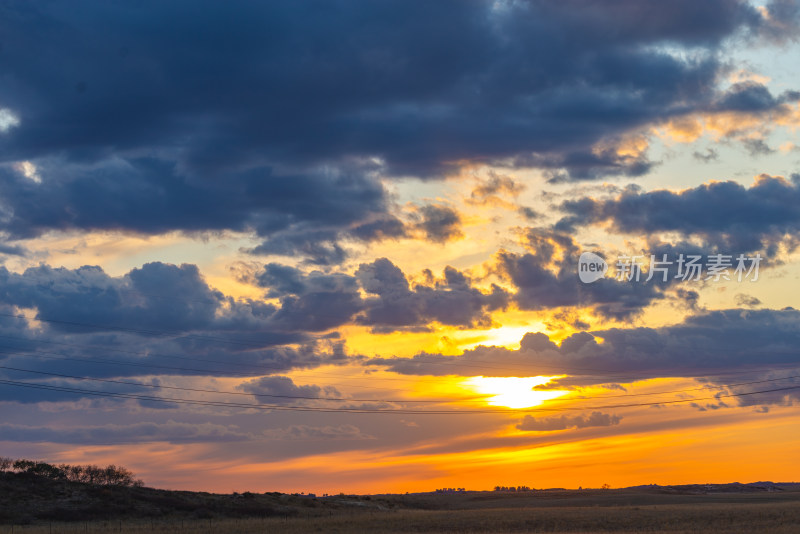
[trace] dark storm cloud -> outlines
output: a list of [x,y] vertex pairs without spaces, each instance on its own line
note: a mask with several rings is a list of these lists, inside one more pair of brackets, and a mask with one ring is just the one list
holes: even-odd
[[264,346],[302,341],[305,337],[292,334],[327,330],[341,324],[362,307],[355,277],[341,274],[326,275],[315,271],[305,276],[292,268],[270,263],[259,276],[258,283],[272,285],[269,296],[282,296],[279,306],[252,300],[235,300],[209,287],[195,265],[186,264],[179,266],[152,261],[119,277],[111,277],[98,266],[84,266],[76,269],[54,268],[46,265],[30,268],[18,275],[0,266],[0,301],[7,305],[36,310],[36,318],[46,321],[49,329],[70,332],[117,331],[153,336],[200,332],[247,334],[241,344]]
[[560,170],[552,170],[545,173],[550,183],[560,183],[578,180],[591,180],[601,178],[605,176],[618,176],[637,177],[648,173],[654,165],[644,153],[634,156],[620,156],[615,149],[611,148],[605,150],[592,152],[572,152],[564,154],[541,156],[537,155],[516,159],[518,166],[540,167],[550,169],[568,169],[568,171]]
[[368,264],[361,264],[355,274],[365,292],[369,295],[365,300],[365,312],[355,318],[357,323],[374,327],[378,331],[390,331],[407,327],[423,327],[434,321],[447,325],[464,326],[487,325],[491,323],[490,311],[505,308],[509,297],[505,290],[493,284],[488,293],[472,286],[472,280],[463,273],[449,266],[444,269],[444,278],[429,285],[415,284],[411,285],[403,272],[388,259],[382,258]]
[[[131,326],[144,331],[148,329],[186,331],[212,327],[215,321],[215,313],[225,299],[222,294],[209,288],[194,265],[178,266],[154,262],[132,270],[124,277],[114,278],[107,275],[99,266],[86,266],[75,269],[55,268],[46,265],[30,268],[19,275],[0,266],[0,299],[3,303],[25,308],[36,308],[39,317],[82,324],[87,330],[104,329],[93,325],[108,325]],[[67,328],[66,324],[52,323],[53,328]]]
[[315,270],[306,274],[295,268],[278,264],[272,263],[264,266],[262,270],[253,275],[255,284],[268,289],[267,297],[280,297],[280,307],[273,317],[275,323],[286,328],[295,330],[318,331],[330,329],[348,323],[354,315],[362,310],[364,306],[355,277],[341,273],[326,274]]
[[[231,336],[231,331],[214,331],[165,337],[126,333],[97,332],[91,333],[72,333],[54,332],[46,328],[29,330],[19,327],[21,322],[17,320],[17,328],[0,328],[0,379],[46,385],[45,390],[4,383],[0,391],[0,400],[28,403],[48,402],[71,402],[86,398],[101,405],[131,401],[121,397],[96,396],[92,392],[157,397],[186,397],[192,394],[159,388],[161,379],[147,378],[153,375],[178,376],[245,377],[287,372],[291,370],[347,363],[348,359],[343,344],[323,339],[305,338],[301,344],[284,345],[268,344],[262,339],[257,341],[258,331],[242,330]],[[152,409],[178,408],[175,403],[136,399],[136,403]],[[52,373],[61,375],[75,378],[55,378]],[[212,385],[210,389],[219,389],[219,385]],[[121,379],[125,384],[114,383]]]
[[[362,226],[377,215],[386,218],[387,200],[383,187],[368,173],[353,167],[335,173],[312,169],[307,172],[278,174],[267,168],[227,172],[217,181],[197,179],[177,168],[175,162],[152,158],[130,158],[124,161],[112,160],[90,165],[82,163],[65,163],[58,159],[42,163],[39,172],[46,177],[42,183],[34,182],[12,168],[0,168],[0,209],[2,224],[9,240],[35,237],[51,229],[70,230],[119,230],[155,234],[178,230],[191,232],[228,230],[257,232],[265,241],[252,252],[283,255],[306,255],[317,263],[338,263],[346,256],[338,242],[351,226]],[[353,238],[366,240],[384,237],[378,231],[366,232],[362,229]]]
[[[30,180],[11,168],[0,168],[0,209],[4,215],[5,239],[32,238],[52,228],[67,230],[124,230],[148,233],[161,233],[176,230],[194,231],[217,230],[254,230],[266,240],[253,252],[289,255],[304,254],[321,263],[342,261],[344,253],[336,242],[351,225],[358,224],[354,238],[364,240],[397,236],[399,232],[391,227],[392,218],[385,215],[386,201],[384,190],[375,180],[352,168],[349,174],[316,172],[275,176],[269,168],[254,172],[230,173],[222,184],[196,183],[175,170],[171,164],[153,158],[107,162],[89,167],[81,165],[64,165],[57,161],[44,163],[40,172],[49,176],[47,183],[40,184]],[[21,253],[21,248],[3,245],[2,253]],[[375,227],[376,222],[360,222],[378,215],[383,225]]]
[[385,216],[375,220],[362,223],[350,229],[350,235],[358,239],[365,241],[370,241],[382,239],[406,237],[407,230],[403,222],[393,216]]
[[775,109],[781,105],[796,100],[800,97],[800,93],[796,91],[788,91],[776,97],[771,94],[767,87],[760,83],[752,81],[735,83],[733,86],[719,96],[718,100],[714,103],[711,109],[714,111],[759,112]]
[[[9,380],[11,384],[0,384],[0,401],[11,401],[27,404],[34,404],[42,402],[73,402],[83,399],[88,399],[96,407],[108,406],[131,401],[125,398],[124,395],[145,395],[152,396],[154,389],[127,384],[104,383],[102,391],[110,393],[108,396],[100,396],[85,392],[93,390],[91,384],[88,389],[85,381],[56,378],[13,370],[0,368],[0,380]],[[152,408],[178,407],[173,403],[154,402]],[[6,365],[8,362],[0,358],[0,365],[7,367],[16,367],[16,364]],[[132,402],[149,402],[146,400],[137,400]]]
[[461,218],[459,212],[448,206],[427,205],[420,208],[421,221],[417,224],[417,228],[423,232],[426,239],[433,242],[442,243],[463,237],[463,234],[460,229],[461,223]]
[[[314,385],[295,385],[291,378],[283,376],[271,376],[254,379],[241,384],[236,388],[245,392],[253,394],[256,400],[261,403],[272,404],[302,404],[306,400],[329,397],[341,397],[339,391],[333,386],[322,387]],[[283,398],[286,397],[299,397],[302,399],[294,398]]]
[[[367,361],[371,365],[382,365],[403,374],[436,375],[533,376],[566,373],[586,383],[633,381],[652,377],[697,376],[721,376],[733,370],[751,371],[757,376],[773,369],[800,367],[800,313],[796,310],[749,310],[733,309],[701,313],[689,317],[679,324],[660,328],[630,327],[575,333],[563,340],[559,347],[543,333],[527,333],[521,341],[519,350],[480,346],[456,357],[422,353],[412,358],[378,358]],[[742,382],[743,374],[733,379],[729,377],[716,379],[717,383]]]
[[[235,300],[209,287],[195,265],[147,264],[115,278],[94,265],[70,269],[40,265],[15,274],[0,266],[0,365],[0,377],[13,381],[43,380],[53,387],[155,395],[160,391],[129,384],[83,381],[78,377],[101,378],[162,375],[191,376],[244,376],[277,374],[293,369],[342,364],[361,358],[347,352],[336,332],[324,332],[355,321],[386,331],[408,328],[425,328],[433,321],[465,327],[490,322],[489,312],[505,306],[509,295],[495,285],[487,293],[473,287],[471,278],[448,266],[441,280],[428,273],[427,285],[411,285],[398,268],[385,259],[361,266],[357,276],[340,273],[307,272],[277,264],[269,264],[248,274],[247,281],[265,288],[267,297],[278,299],[277,305],[259,300]],[[5,386],[0,400],[63,402],[99,398],[86,391],[42,390]],[[270,376],[251,386],[275,392],[304,393]],[[175,405],[138,400],[139,404],[154,408],[169,408]],[[395,276],[392,294],[384,291],[388,277]],[[26,374],[11,367],[46,374]],[[98,402],[121,402],[100,397]],[[318,393],[316,386],[308,386],[310,393]],[[19,316],[26,309],[29,319]],[[68,375],[55,378],[47,373]]]
[[652,166],[646,155],[620,156],[613,141],[633,129],[695,112],[742,109],[765,111],[781,105],[790,94],[774,97],[762,87],[748,86],[721,94],[715,83],[728,67],[717,60],[717,50],[733,35],[778,41],[793,34],[798,9],[788,2],[771,3],[766,16],[743,1],[665,2],[644,6],[638,2],[499,2],[471,0],[418,3],[395,1],[256,3],[139,2],[130,4],[85,1],[77,4],[6,2],[0,10],[4,78],[0,79],[0,105],[6,117],[0,143],[3,163],[31,160],[38,167],[41,185],[6,168],[2,181],[2,228],[12,239],[36,236],[53,229],[113,229],[150,233],[230,229],[256,232],[264,241],[254,253],[306,255],[319,264],[340,262],[345,256],[340,240],[401,236],[403,230],[388,212],[386,194],[375,176],[442,176],[464,163],[513,162],[550,169],[554,179],[583,179],[615,174],[640,175]]
[[629,188],[615,198],[603,200],[586,197],[565,202],[560,207],[569,214],[558,223],[557,227],[565,230],[592,224],[608,224],[613,231],[632,234],[650,234],[658,232],[676,232],[686,235],[698,235],[721,249],[746,252],[761,250],[793,236],[800,228],[800,175],[794,174],[790,179],[761,175],[752,186],[746,187],[732,181],[708,183],[678,192],[663,190],[645,192],[637,188]]
[[[656,277],[648,282],[643,279],[639,282],[618,281],[608,276],[590,284],[583,284],[578,277],[578,260],[582,251],[570,234],[548,229],[530,228],[525,231],[523,242],[527,252],[515,253],[503,250],[494,256],[494,270],[505,280],[514,286],[516,292],[512,298],[516,305],[522,310],[543,310],[562,307],[584,306],[594,308],[597,313],[609,318],[628,319],[639,313],[653,301],[664,297],[674,279],[670,277],[666,283]],[[610,256],[607,260],[613,266]],[[653,249],[656,254],[661,249]]]
[[[353,278],[331,276],[323,283],[314,275],[304,282],[310,288],[302,296],[282,298],[281,307],[254,300],[234,300],[209,287],[193,264],[178,266],[154,262],[118,277],[111,277],[98,267],[87,266],[76,269],[52,268],[44,264],[17,274],[0,267],[0,362],[7,367],[63,374],[72,377],[104,377],[170,375],[253,376],[347,362],[349,357],[342,342],[329,335],[318,336],[313,333],[342,323],[337,317],[347,317],[345,301],[330,302],[324,295],[325,286],[347,288],[359,303]],[[72,400],[91,395],[62,391],[42,391],[19,388],[5,390],[13,399],[45,399]],[[14,380],[56,380],[46,375],[27,375],[9,369],[0,371],[1,376]],[[69,382],[70,387],[110,390],[112,384]],[[28,319],[20,318],[21,310],[33,310]],[[325,304],[330,304],[330,315],[325,315]],[[131,393],[126,385],[121,392]]]
[[[273,263],[239,277],[244,281],[267,289],[266,296],[280,299],[280,306],[272,318],[275,324],[305,331],[316,331],[354,322],[382,332],[424,329],[432,322],[462,327],[491,324],[490,312],[505,307],[510,299],[507,292],[494,284],[487,292],[474,286],[474,281],[462,272],[450,266],[444,268],[442,279],[436,279],[432,272],[426,271],[426,282],[412,285],[401,269],[384,257],[369,263],[362,263],[353,275],[315,271],[304,273],[295,268]],[[362,298],[361,289],[367,295]]]
[[589,415],[580,415],[570,416],[566,415],[550,417],[535,417],[527,414],[515,428],[524,431],[554,431],[575,428],[579,429],[589,427],[604,427],[618,425],[622,418],[616,415],[606,414],[598,411],[594,411]]

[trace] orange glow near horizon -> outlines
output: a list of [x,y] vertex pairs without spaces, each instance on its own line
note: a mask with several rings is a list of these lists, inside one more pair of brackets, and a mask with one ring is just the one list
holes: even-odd
[[[654,428],[647,411],[635,417],[627,430],[584,429],[576,433],[525,433],[496,438],[474,435],[472,446],[462,446],[463,435],[429,445],[442,450],[365,448],[293,458],[272,458],[268,447],[259,454],[232,461],[209,460],[215,447],[209,444],[157,444],[85,447],[49,454],[51,462],[121,464],[133,469],[151,487],[218,492],[265,491],[332,493],[395,493],[429,491],[442,487],[465,487],[470,490],[489,490],[496,485],[526,485],[536,488],[563,487],[599,487],[605,483],[618,487],[652,483],[673,484],[770,481],[789,482],[798,480],[795,443],[800,439],[800,430],[792,407],[787,407],[768,415],[739,411],[707,421],[695,432],[668,425]],[[694,411],[689,419],[701,421],[705,416]],[[671,409],[672,417],[686,413]]]

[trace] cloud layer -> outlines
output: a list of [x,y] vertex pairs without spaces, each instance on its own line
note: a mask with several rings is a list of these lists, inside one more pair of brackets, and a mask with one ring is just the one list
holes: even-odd
[[[773,96],[765,86],[752,83],[721,90],[718,83],[727,68],[717,51],[733,37],[775,43],[794,34],[798,11],[785,2],[773,2],[761,11],[742,1],[675,2],[643,9],[635,2],[619,0],[599,8],[588,2],[495,2],[472,0],[421,5],[404,2],[297,2],[290,4],[200,6],[190,2],[142,2],[130,7],[89,1],[69,11],[55,4],[7,3],[2,14],[5,77],[0,81],[2,176],[0,229],[11,239],[30,238],[52,230],[120,230],[153,234],[171,231],[247,231],[262,238],[254,254],[303,255],[316,264],[340,263],[347,256],[342,241],[381,239],[403,234],[380,178],[403,176],[430,178],[457,172],[463,165],[486,163],[544,168],[557,180],[640,175],[652,168],[644,143],[631,150],[630,132],[697,113],[772,112],[797,96],[792,92]],[[421,229],[435,242],[455,236],[456,213],[439,206],[422,209]]]
[[699,236],[717,248],[746,252],[768,249],[786,241],[792,248],[796,245],[794,237],[800,228],[800,175],[794,173],[789,179],[761,174],[749,188],[732,181],[713,182],[677,192],[667,190],[645,191],[632,187],[611,199],[596,199],[589,197],[564,202],[560,208],[570,214],[558,223],[557,227],[565,230],[588,225],[605,225],[615,232],[627,234],[652,234],[660,232],[676,232],[686,236]]

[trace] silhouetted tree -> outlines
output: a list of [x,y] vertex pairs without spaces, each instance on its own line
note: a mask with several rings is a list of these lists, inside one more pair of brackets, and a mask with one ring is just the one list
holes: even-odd
[[41,476],[56,480],[64,480],[99,485],[133,486],[138,487],[143,486],[143,482],[135,477],[133,472],[121,466],[111,465],[104,467],[93,465],[75,465],[61,464],[56,466],[43,462],[20,459],[15,461],[8,458],[0,458],[0,471],[12,470],[18,473]]

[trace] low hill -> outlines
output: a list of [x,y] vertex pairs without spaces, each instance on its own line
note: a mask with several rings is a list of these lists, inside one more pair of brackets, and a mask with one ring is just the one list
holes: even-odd
[[635,488],[567,490],[563,489],[512,491],[474,491],[436,492],[399,495],[340,495],[318,498],[312,495],[291,495],[274,492],[259,494],[249,492],[228,494],[164,490],[140,486],[102,485],[59,479],[28,473],[0,472],[0,524],[12,525],[52,522],[138,521],[150,519],[168,521],[259,518],[294,518],[305,521],[327,518],[364,516],[380,517],[391,511],[458,513],[472,511],[509,510],[586,509],[639,509],[638,507],[655,507],[730,506],[784,504],[794,506],[800,501],[800,484],[774,484],[770,482],[672,486],[647,485]]
[[169,518],[227,518],[246,517],[297,516],[301,510],[309,511],[318,508],[335,508],[343,506],[332,501],[325,502],[311,497],[272,493],[214,494],[202,492],[174,491],[132,486],[103,486],[86,483],[52,479],[26,473],[7,473],[0,473],[0,524],[23,524],[42,521],[85,521],[115,519]]

